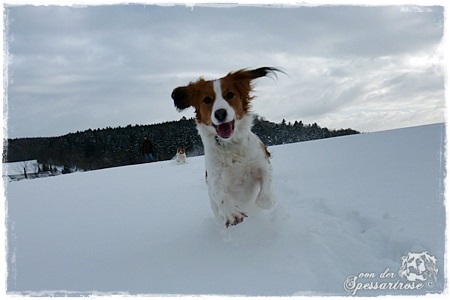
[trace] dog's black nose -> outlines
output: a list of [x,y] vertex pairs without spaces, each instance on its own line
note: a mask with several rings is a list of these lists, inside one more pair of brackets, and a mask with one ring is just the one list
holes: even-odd
[[227,111],[224,109],[219,109],[215,111],[215,115],[214,113],[216,119],[220,122],[226,121],[225,120],[227,116]]

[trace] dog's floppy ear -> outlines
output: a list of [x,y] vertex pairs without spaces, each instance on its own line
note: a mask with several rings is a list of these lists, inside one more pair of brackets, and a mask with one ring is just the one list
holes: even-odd
[[270,75],[274,75],[275,78],[277,78],[276,72],[278,72],[286,74],[285,72],[277,68],[271,67],[263,67],[256,69],[252,70],[244,69],[234,72],[229,73],[227,76],[231,76],[235,79],[239,81],[239,80],[246,81],[250,84],[251,81],[258,78]]
[[174,104],[178,111],[181,111],[191,106],[191,99],[188,87],[186,86],[182,86],[174,89],[171,95],[172,99],[174,100]]
[[247,71],[251,79],[254,79],[262,77],[269,75],[274,75],[276,79],[277,77],[276,72],[284,73],[284,74],[286,73],[277,68],[271,67],[263,67],[256,69]]

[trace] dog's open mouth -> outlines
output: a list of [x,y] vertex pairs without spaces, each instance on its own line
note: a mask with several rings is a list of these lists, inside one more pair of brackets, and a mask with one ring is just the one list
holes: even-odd
[[218,135],[222,138],[229,138],[233,134],[235,125],[235,121],[234,120],[232,121],[227,123],[223,123],[219,125],[214,125],[215,128]]

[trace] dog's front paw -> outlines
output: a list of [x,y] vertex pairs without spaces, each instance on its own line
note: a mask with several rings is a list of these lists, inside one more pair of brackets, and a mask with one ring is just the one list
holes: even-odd
[[225,225],[228,229],[229,226],[233,226],[243,222],[245,217],[248,217],[246,213],[244,212],[235,212],[237,213],[232,213],[231,216],[227,216]]

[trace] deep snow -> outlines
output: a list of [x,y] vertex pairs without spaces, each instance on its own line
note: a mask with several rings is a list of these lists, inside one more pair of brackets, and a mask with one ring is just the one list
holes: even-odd
[[7,183],[8,272],[7,289],[8,294],[45,295],[81,295],[118,293],[136,295],[175,294],[266,295],[351,295],[344,288],[344,283],[349,276],[372,272],[376,278],[358,280],[358,282],[409,282],[398,277],[381,279],[379,275],[387,270],[397,275],[402,258],[409,253],[426,251],[437,259],[438,281],[428,280],[420,290],[358,290],[355,295],[418,294],[442,292],[444,288],[445,218],[444,193],[445,160],[444,147],[444,123],[425,126],[270,147],[274,172],[274,189],[279,202],[274,209],[250,214],[242,224],[227,229],[215,220],[209,202],[204,176],[204,157],[188,158],[188,164],[179,165],[171,161],[72,174],[55,177]]

